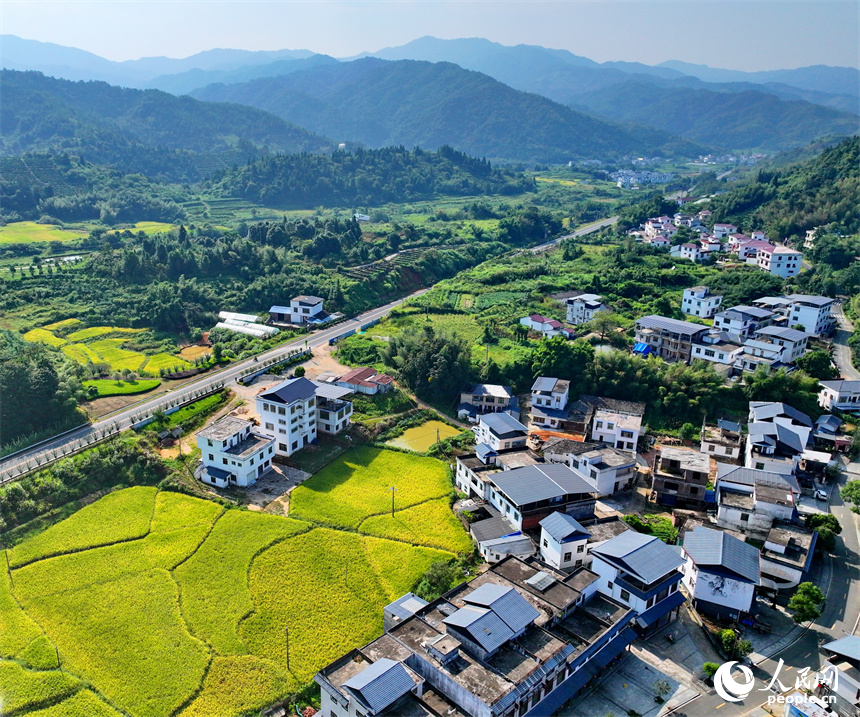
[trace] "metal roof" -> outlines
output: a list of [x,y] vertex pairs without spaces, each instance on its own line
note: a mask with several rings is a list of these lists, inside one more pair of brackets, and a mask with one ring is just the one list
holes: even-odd
[[512,388],[508,386],[489,384],[476,384],[471,386],[469,390],[463,393],[471,395],[489,395],[497,397],[501,397],[510,398],[513,394]]
[[320,297],[309,295],[300,295],[293,298],[290,302],[296,302],[303,305],[315,305],[323,302],[323,299]]
[[479,421],[494,433],[501,436],[509,433],[526,432],[527,428],[517,420],[507,413],[501,412],[482,414]]
[[645,629],[672,610],[684,603],[686,599],[682,592],[678,590],[663,600],[658,602],[653,607],[636,616],[636,622]]
[[760,307],[745,305],[739,305],[730,308],[728,311],[733,311],[760,319],[766,318],[774,315],[774,312]]
[[708,326],[697,324],[690,322],[654,315],[650,315],[636,320],[636,324],[637,328],[650,328],[654,329],[672,331],[685,334],[695,334],[699,332],[708,330]]
[[532,392],[552,392],[559,381],[559,379],[550,377],[538,377],[535,381],[531,389]]
[[751,486],[758,484],[790,488],[793,492],[800,493],[800,488],[794,476],[739,466],[717,463],[717,482],[723,481],[736,483]]
[[269,313],[290,314],[291,310],[289,307],[274,305],[270,307]]
[[352,389],[327,383],[311,380],[311,382],[316,388],[315,395],[319,397],[336,400],[352,393]]
[[564,513],[558,512],[554,512],[539,522],[540,526],[554,539],[560,543],[574,535],[586,538],[591,534],[573,517]]
[[809,416],[802,412],[785,403],[779,402],[760,402],[754,401],[749,403],[751,416],[753,421],[767,421],[779,416],[786,416],[806,426],[812,427],[813,423]]
[[486,549],[491,548],[493,552],[502,555],[513,555],[517,556],[530,555],[535,552],[535,547],[532,541],[528,537],[521,534],[504,536],[491,540],[487,540],[482,543],[482,547]]
[[462,598],[468,604],[489,608],[516,634],[523,630],[540,616],[540,612],[533,607],[519,592],[512,587],[507,587],[492,583],[485,583]]
[[792,294],[784,297],[794,302],[800,302],[810,304],[821,307],[828,306],[834,303],[834,299],[815,295]]
[[564,464],[542,464],[522,467],[490,475],[489,480],[493,483],[517,506],[564,496],[568,494],[583,494],[592,493],[595,488]]
[[497,452],[485,443],[479,443],[475,448],[475,452],[478,457],[483,461],[489,456],[498,454]]
[[485,608],[470,606],[465,606],[444,619],[443,623],[450,627],[464,631],[487,652],[492,652],[514,637],[514,633],[508,625],[493,611]]
[[736,422],[729,421],[725,419],[718,419],[717,426],[718,424],[718,428],[731,432],[740,433],[741,429],[740,423]]
[[647,584],[655,582],[684,563],[683,559],[659,538],[632,531],[628,531],[618,535],[592,550],[592,554],[600,557],[634,575]]
[[704,526],[700,526],[684,534],[683,548],[698,567],[721,567],[734,573],[742,579],[758,586],[760,580],[760,552],[753,546],[725,532],[712,530]]
[[531,587],[541,592],[543,592],[557,582],[556,578],[545,572],[539,571],[524,581]]
[[860,660],[860,636],[849,635],[823,645],[823,649],[830,651],[853,660]]
[[805,332],[794,329],[774,326],[768,326],[756,331],[756,335],[774,336],[792,342],[799,342],[805,339],[808,339],[808,336]]
[[406,619],[428,604],[428,602],[410,592],[387,605],[384,610],[393,614],[401,619]]
[[850,392],[860,392],[860,380],[830,380],[826,381],[820,381],[819,384],[823,387],[828,388],[837,392],[847,391]]
[[308,379],[304,377],[299,377],[282,382],[258,394],[257,398],[262,398],[268,401],[286,404],[288,405],[301,400],[307,400],[315,396],[317,387]]
[[402,663],[386,658],[381,658],[343,683],[343,687],[348,688],[359,697],[374,714],[379,713],[415,687],[415,683]]

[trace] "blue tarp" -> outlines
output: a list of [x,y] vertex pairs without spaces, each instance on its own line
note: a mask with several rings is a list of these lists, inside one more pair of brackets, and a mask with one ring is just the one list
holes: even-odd
[[651,353],[651,347],[647,344],[643,342],[634,344],[633,353],[640,353],[644,355]]

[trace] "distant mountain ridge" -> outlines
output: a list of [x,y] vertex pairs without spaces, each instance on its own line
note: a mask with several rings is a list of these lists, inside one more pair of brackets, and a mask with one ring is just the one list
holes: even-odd
[[446,144],[474,156],[516,161],[565,162],[575,158],[609,157],[635,153],[695,156],[703,147],[659,130],[638,126],[624,126],[583,114],[541,96],[518,91],[482,73],[466,70],[454,64],[413,61],[387,61],[371,58],[314,68],[275,78],[263,78],[241,84],[215,85],[191,93],[197,99],[244,104],[263,109],[309,130],[341,141],[351,139],[375,147],[399,145],[433,150]]
[[159,91],[121,88],[102,82],[74,82],[46,77],[40,73],[3,70],[0,74],[4,99],[0,106],[0,154],[10,156],[33,151],[62,151],[81,156],[89,161],[172,181],[197,181],[212,169],[228,167],[267,152],[318,152],[332,149],[331,142],[255,108],[204,102]]

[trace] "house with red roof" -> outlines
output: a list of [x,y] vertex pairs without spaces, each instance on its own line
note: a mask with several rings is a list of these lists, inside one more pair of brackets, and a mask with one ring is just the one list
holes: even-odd
[[344,388],[348,388],[355,393],[374,395],[392,390],[394,386],[394,381],[392,377],[386,374],[379,373],[371,367],[358,367],[348,372],[336,380],[336,385]]

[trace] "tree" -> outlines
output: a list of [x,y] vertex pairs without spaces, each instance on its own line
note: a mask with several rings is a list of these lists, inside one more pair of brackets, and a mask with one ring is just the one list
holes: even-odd
[[831,380],[839,377],[839,372],[833,365],[830,356],[827,352],[820,349],[815,349],[798,358],[795,362],[796,366],[811,376],[820,380]]
[[690,423],[684,423],[680,430],[680,435],[682,439],[687,440],[692,440],[696,438],[699,434],[699,430],[694,424]]
[[823,527],[828,529],[835,534],[841,534],[842,530],[842,526],[834,514],[811,514],[806,517],[805,524],[807,528],[817,530]]
[[223,355],[223,346],[219,343],[215,343],[212,348],[212,358],[215,363],[221,362]]
[[829,527],[822,527],[817,530],[818,535],[817,546],[820,550],[830,553],[834,551],[836,547],[836,535]]
[[599,311],[594,317],[590,323],[592,329],[600,335],[602,341],[605,341],[608,335],[621,324],[617,315],[608,311]]
[[817,618],[821,615],[825,600],[824,595],[820,589],[811,582],[802,582],[797,588],[794,594],[789,601],[788,605],[788,609],[794,612],[793,619],[798,625]]
[[[532,353],[532,369],[534,377],[543,376],[561,378],[577,383],[589,369],[594,356],[594,348],[585,341],[580,339],[570,343],[560,335],[540,341]],[[570,394],[575,393],[571,386]]]
[[818,404],[818,381],[802,372],[787,373],[784,369],[769,373],[765,367],[760,366],[755,372],[744,376],[743,393],[749,401],[782,401],[790,395],[792,406],[814,418],[821,414],[821,410]]
[[295,370],[294,371],[294,376],[297,377],[301,377],[305,375],[306,371],[306,370],[304,366],[297,366]]
[[719,668],[719,664],[712,662],[705,662],[703,665],[703,670],[709,680],[713,680],[713,678]]
[[399,378],[411,388],[420,398],[446,401],[462,388],[469,376],[469,367],[470,352],[469,347],[463,339],[453,335],[437,334],[431,325],[427,325],[421,329],[411,329],[391,338],[382,354],[384,362],[395,370]]
[[426,600],[431,601],[441,596],[453,587],[458,577],[456,565],[442,560],[431,564],[414,589],[415,594]]
[[855,506],[860,505],[860,480],[852,480],[847,482],[841,489],[840,493],[843,500],[854,504]]
[[753,648],[751,643],[747,640],[739,640],[736,632],[731,629],[724,629],[718,633],[719,640],[725,653],[731,658],[741,658],[751,653]]

